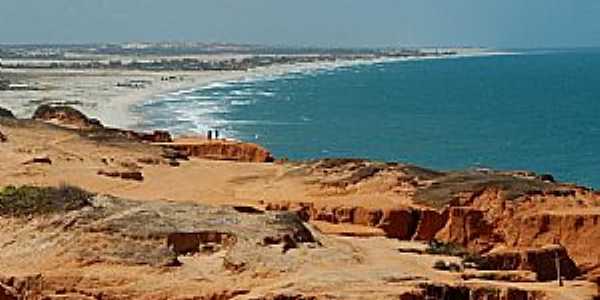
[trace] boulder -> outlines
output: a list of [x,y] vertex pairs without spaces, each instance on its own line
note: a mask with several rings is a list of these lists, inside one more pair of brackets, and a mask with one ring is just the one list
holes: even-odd
[[23,163],[24,165],[37,164],[52,164],[52,160],[47,156],[37,156],[39,157],[34,157],[31,159]]
[[138,171],[112,171],[100,170],[96,173],[99,175],[108,176],[106,177],[120,178],[126,180],[141,181],[145,180],[144,179],[142,172]]
[[78,110],[68,106],[60,106],[42,105],[37,108],[32,117],[32,119],[53,123],[60,126],[71,128],[88,130],[93,129],[103,128],[103,126],[98,120],[89,118]]
[[0,143],[3,143],[7,141],[8,140],[6,136],[0,131]]
[[15,117],[13,113],[10,110],[0,107],[0,118],[9,118],[14,119]]

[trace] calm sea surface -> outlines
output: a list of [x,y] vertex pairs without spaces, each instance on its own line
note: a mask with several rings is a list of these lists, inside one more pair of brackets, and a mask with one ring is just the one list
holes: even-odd
[[220,83],[192,91],[181,92],[150,100],[135,109],[145,117],[142,127],[167,129],[177,133],[204,132],[210,128],[220,128],[223,135],[265,145],[278,157],[297,159],[324,157],[358,157],[390,161],[403,161],[438,169],[460,169],[479,166],[501,169],[524,169],[554,174],[558,179],[600,188],[600,50],[522,51],[516,55],[502,55],[414,61],[399,61],[308,72],[296,72],[284,76],[257,78],[236,82]]

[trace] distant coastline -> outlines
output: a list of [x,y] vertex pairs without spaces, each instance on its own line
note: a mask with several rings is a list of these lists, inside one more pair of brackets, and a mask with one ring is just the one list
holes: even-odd
[[139,125],[142,117],[132,109],[135,105],[170,93],[201,88],[216,82],[237,81],[252,77],[279,76],[292,72],[301,72],[326,68],[334,68],[359,64],[403,60],[460,57],[466,55],[485,55],[485,49],[418,49],[354,50],[350,49],[322,50],[313,49],[304,54],[302,49],[275,49],[247,46],[219,45],[172,45],[137,44],[127,45],[61,46],[57,45],[7,46],[0,47],[2,90],[0,100],[20,117],[28,117],[38,104],[73,104],[89,115],[102,119],[112,126],[131,128]]
[[[333,71],[340,68],[348,68],[362,65],[394,63],[408,61],[416,61],[446,59],[459,59],[477,57],[508,55],[519,55],[519,52],[499,51],[488,49],[470,49],[462,51],[454,49],[452,55],[428,56],[417,56],[387,57],[368,59],[359,59],[334,61],[288,64],[277,64],[265,67],[260,67],[254,68],[242,73],[230,72],[221,72],[219,76],[206,80],[191,81],[174,89],[159,91],[152,95],[141,95],[129,103],[137,111],[143,111],[145,106],[151,106],[162,102],[179,101],[185,102],[187,97],[191,97],[196,92],[208,89],[218,88],[224,84],[231,86],[245,83],[258,81],[284,79],[290,76],[312,74],[324,71]],[[147,129],[157,127],[151,120],[144,120],[144,118],[139,118],[139,124],[133,129]],[[186,134],[194,133],[185,131],[179,133]],[[211,127],[207,125],[209,127],[203,129],[203,132]],[[213,101],[219,101],[218,97]],[[174,130],[171,128],[163,128],[165,129]]]

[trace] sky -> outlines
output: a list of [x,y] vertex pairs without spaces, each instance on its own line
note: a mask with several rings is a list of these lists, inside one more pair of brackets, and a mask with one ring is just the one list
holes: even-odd
[[297,46],[350,47],[401,46],[475,46],[506,48],[600,47],[600,0],[333,0],[98,0],[0,0],[0,44],[17,43],[76,43],[99,42],[174,41],[221,42]]

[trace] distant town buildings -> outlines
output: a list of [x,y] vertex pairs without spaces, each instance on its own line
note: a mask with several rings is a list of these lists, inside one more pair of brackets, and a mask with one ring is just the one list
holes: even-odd
[[[0,46],[0,59],[4,59],[2,67],[8,69],[111,69],[159,71],[244,71],[254,68],[280,64],[343,61],[365,59],[408,57],[439,56],[457,54],[452,51],[431,51],[415,49],[364,50],[348,49],[312,49],[264,48],[253,46],[240,46],[224,44],[166,43],[132,43],[123,45],[113,44],[102,45],[58,46]],[[199,59],[198,55],[217,53],[236,55],[236,58]],[[147,59],[140,60],[145,54]]]

